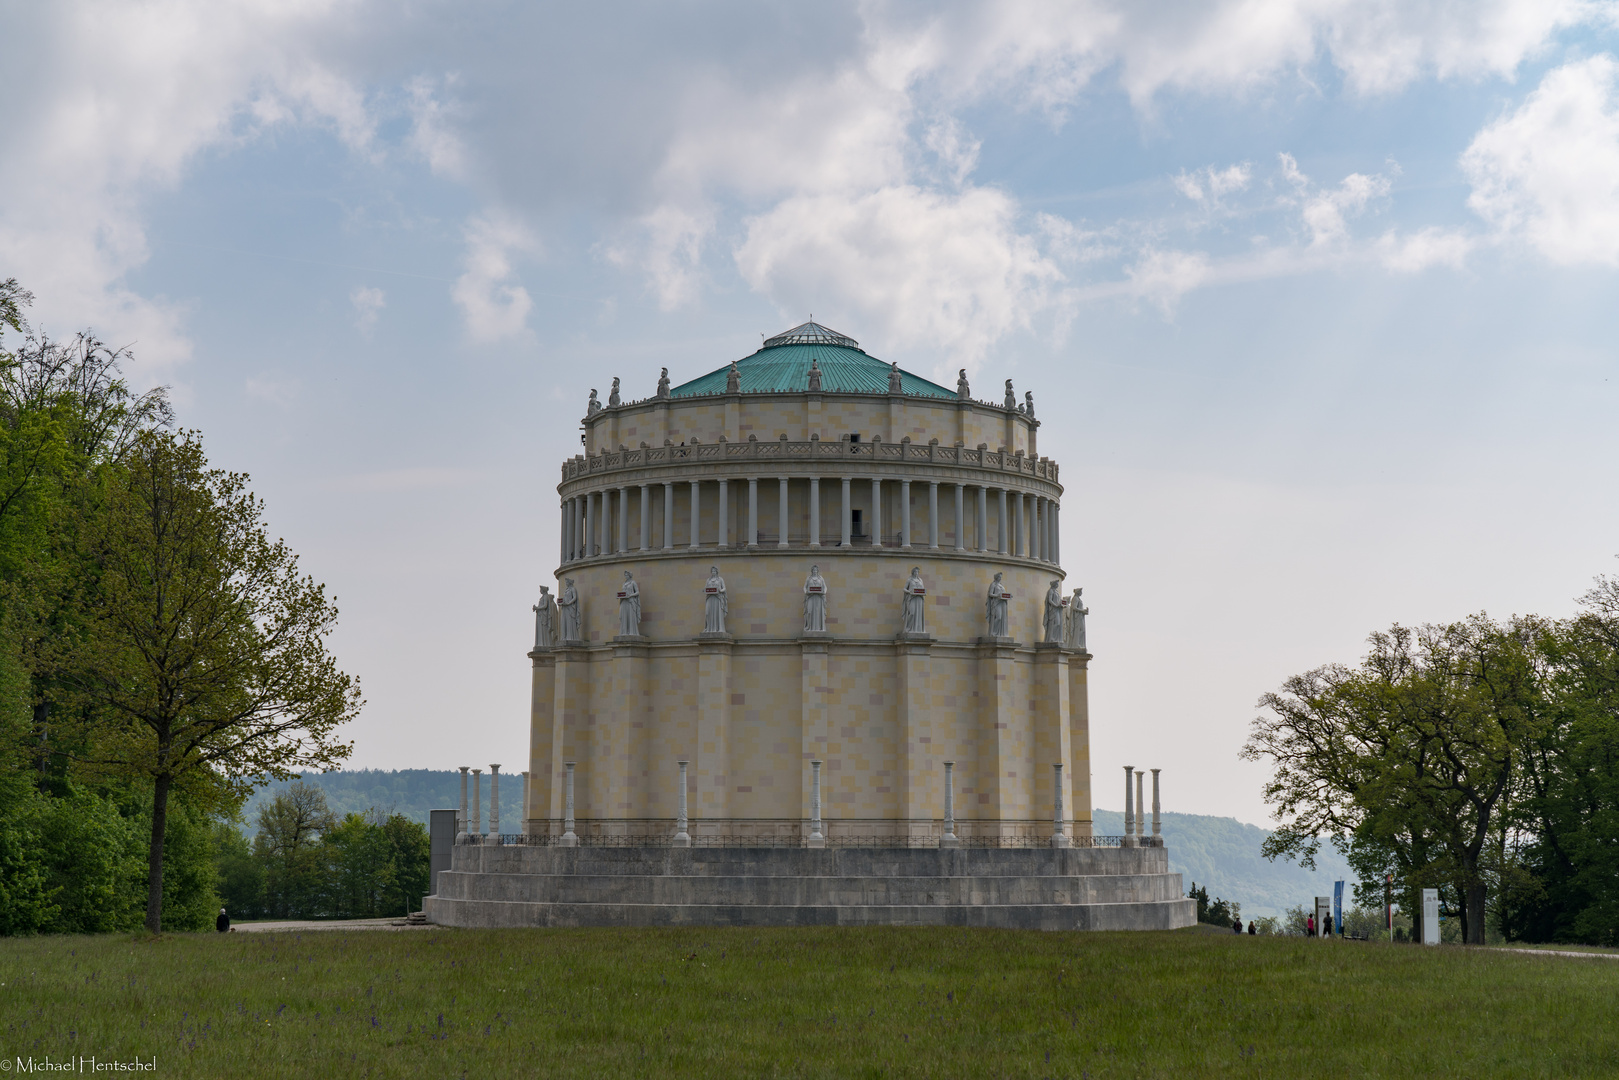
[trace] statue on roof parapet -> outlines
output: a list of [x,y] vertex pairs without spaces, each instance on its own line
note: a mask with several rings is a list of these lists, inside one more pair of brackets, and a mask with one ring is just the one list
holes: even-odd
[[1032,419],[1035,415],[1034,405],[1032,395],[1032,391],[1026,391],[1025,396],[1026,402],[1025,411],[1028,417]]
[[667,367],[663,367],[658,382],[656,396],[661,399],[667,399],[670,395],[670,381]]
[[818,361],[812,357],[812,363],[808,373],[808,390],[812,392],[818,392],[822,390],[822,372],[818,365]]
[[600,411],[602,407],[598,399],[598,392],[593,387],[590,391],[589,398],[587,405],[587,416],[593,415]]
[[957,384],[957,391],[958,399],[964,401],[970,400],[970,387],[965,368],[960,369]]
[[888,392],[892,394],[903,393],[901,374],[897,363],[892,363],[888,375]]
[[732,361],[727,372],[726,385],[726,393],[740,393],[740,373],[736,362]]
[[1013,388],[1013,382],[1010,378],[1005,381],[1005,394],[1004,407],[1010,410],[1017,409],[1017,401],[1015,392]]
[[608,402],[608,406],[616,406],[621,404],[620,387],[620,378],[614,377],[612,381]]

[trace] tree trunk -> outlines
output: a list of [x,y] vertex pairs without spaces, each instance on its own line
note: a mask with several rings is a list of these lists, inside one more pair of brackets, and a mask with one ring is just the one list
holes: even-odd
[[1477,883],[1469,886],[1466,893],[1466,901],[1464,907],[1464,943],[1471,945],[1483,945],[1485,941],[1485,907],[1486,891],[1484,883]]
[[155,781],[149,859],[148,900],[145,926],[149,932],[156,934],[161,931],[162,892],[162,866],[166,821],[167,805],[172,779],[169,775],[160,775]]

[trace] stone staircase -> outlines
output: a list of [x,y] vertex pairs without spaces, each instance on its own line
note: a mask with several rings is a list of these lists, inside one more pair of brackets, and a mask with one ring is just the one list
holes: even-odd
[[438,894],[424,900],[425,915],[436,924],[469,927],[550,926],[862,925],[971,926],[1058,930],[1171,929],[1195,923],[1195,901],[1184,898],[1180,874],[1168,873],[1166,848],[989,849],[553,847],[456,845],[449,870],[439,871]]

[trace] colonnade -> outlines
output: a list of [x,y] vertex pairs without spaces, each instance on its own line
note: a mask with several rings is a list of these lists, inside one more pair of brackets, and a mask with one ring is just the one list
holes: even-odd
[[[1052,564],[1060,564],[1060,519],[1058,502],[1041,495],[1001,486],[901,479],[843,477],[830,481],[841,486],[841,508],[838,532],[822,532],[822,477],[749,477],[735,479],[665,481],[606,487],[567,498],[561,504],[561,562],[639,551],[743,547],[755,550],[762,546],[851,546],[857,542],[878,546],[941,550],[940,486],[954,489],[954,550],[1032,558]],[[760,528],[760,484],[778,483],[778,521],[773,541]],[[789,493],[792,483],[807,485],[808,532],[796,538],[791,530]],[[895,536],[883,536],[883,483],[899,484],[899,520]],[[855,484],[870,484],[871,520],[856,528],[853,495]],[[917,535],[911,510],[912,486],[927,485],[925,533]],[[677,535],[675,507],[682,486],[689,487],[690,510],[685,535]],[[701,497],[704,484],[718,487],[710,526],[705,528]],[[731,508],[731,485],[746,486],[746,510]],[[629,536],[632,491],[639,502],[638,537]],[[661,530],[654,530],[653,489],[661,488]],[[997,501],[996,528],[990,535],[988,503],[992,491]]]

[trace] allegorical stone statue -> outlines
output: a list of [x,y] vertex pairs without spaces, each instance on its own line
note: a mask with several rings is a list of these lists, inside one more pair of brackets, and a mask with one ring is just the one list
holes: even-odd
[[620,636],[638,636],[641,617],[641,609],[638,584],[634,581],[630,571],[623,571],[624,581],[617,594],[619,602],[619,628],[618,632]]
[[1034,418],[1035,412],[1032,395],[1032,391],[1027,391],[1025,395],[1025,411],[1028,417]]
[[822,390],[822,372],[816,359],[812,357],[812,364],[808,374],[808,390],[812,392],[818,392]]
[[1047,643],[1063,644],[1065,637],[1065,613],[1066,601],[1062,595],[1059,579],[1050,582],[1044,605],[1044,633],[1043,640]]
[[1008,603],[1011,593],[1002,582],[1003,572],[996,572],[987,592],[985,608],[987,636],[994,638],[1008,637]]
[[888,391],[895,394],[902,393],[902,378],[897,363],[892,363],[888,376]]
[[728,609],[725,583],[716,566],[711,566],[710,573],[704,588],[705,598],[705,618],[704,633],[725,634],[726,630],[725,622]]
[[616,406],[621,404],[620,389],[620,378],[614,377],[612,381],[608,402],[609,406]]
[[1067,643],[1069,647],[1086,652],[1086,626],[1085,619],[1089,609],[1083,605],[1081,597],[1082,589],[1076,589],[1070,600],[1068,615],[1068,630]]
[[913,567],[910,577],[905,583],[903,593],[902,627],[905,634],[925,635],[925,587],[918,567]]
[[661,399],[670,397],[670,381],[667,367],[663,367],[658,381],[656,396]]
[[531,607],[536,616],[535,631],[535,649],[554,648],[557,618],[554,596],[550,594],[549,587],[541,585],[539,601]]
[[727,372],[726,387],[726,393],[736,393],[740,392],[740,373],[736,362],[732,361]]
[[804,586],[803,619],[803,629],[808,632],[826,632],[826,613],[828,594],[827,584],[820,572],[818,565],[812,565]]
[[580,602],[573,578],[564,578],[564,585],[558,598],[559,619],[561,639],[566,642],[583,640]]
[[602,407],[598,399],[598,392],[593,387],[590,391],[589,399],[587,405],[587,415],[593,415],[601,410]]
[[959,372],[957,386],[958,399],[964,401],[970,399],[970,387],[968,378],[964,367]]
[[1013,410],[1017,408],[1017,401],[1015,392],[1013,388],[1013,382],[1010,378],[1005,381],[1005,394],[1004,407]]

